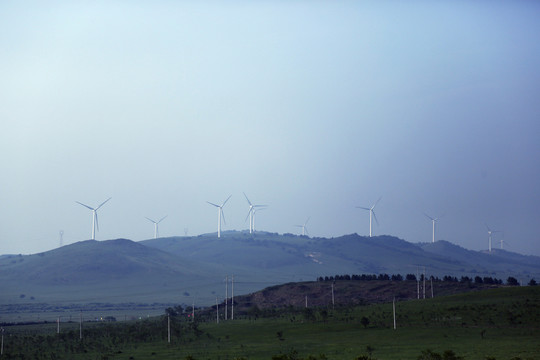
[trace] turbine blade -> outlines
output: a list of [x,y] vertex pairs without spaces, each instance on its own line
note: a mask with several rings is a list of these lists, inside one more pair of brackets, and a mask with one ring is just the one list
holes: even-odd
[[232,194],[223,202],[224,203],[220,206],[223,207],[227,202],[227,201],[231,198]]
[[435,219],[425,213],[423,214],[428,218],[433,221],[438,220],[436,219]]
[[80,202],[76,201],[75,202],[91,210],[93,210],[95,209],[91,207]]
[[252,204],[245,193],[246,192],[243,193],[249,205],[252,206]]
[[490,231],[491,233],[491,230],[487,224],[488,223],[484,223],[489,233]]
[[207,203],[214,206],[219,208],[220,206],[213,203],[207,201]]
[[146,219],[155,224],[156,222],[153,220],[147,217],[145,217]]
[[99,205],[96,209],[97,210],[101,207],[113,197],[109,197],[109,198]]
[[252,211],[252,210],[251,208],[248,212],[248,213],[246,217],[245,222],[247,221]]
[[167,214],[166,216],[165,216],[162,218],[157,222],[158,224],[168,216]]
[[372,210],[370,208],[362,207],[357,206],[356,208],[367,210]]
[[375,207],[381,199],[383,197],[379,197],[379,198],[374,204],[371,208],[372,209],[376,208]]
[[374,218],[377,225],[379,225],[377,218],[374,211],[372,210],[371,209]]
[[98,216],[97,211],[94,210],[94,214],[96,222],[96,227],[97,231],[99,231],[99,227]]
[[221,209],[221,216],[223,220],[223,223],[226,224],[226,222],[223,209]]
[[304,224],[304,226],[306,226],[310,219],[310,217],[308,217]]

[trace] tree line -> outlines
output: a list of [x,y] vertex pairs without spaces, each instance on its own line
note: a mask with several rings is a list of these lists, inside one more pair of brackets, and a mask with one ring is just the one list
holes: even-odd
[[[420,274],[418,277],[414,274],[406,274],[404,278],[401,274],[393,274],[391,275],[383,273],[385,274],[355,274],[351,275],[347,274],[343,275],[327,276],[319,276],[317,279],[318,282],[349,281],[424,281],[424,274]],[[441,278],[435,276],[425,277],[434,282],[444,282],[465,283],[469,284],[473,283],[478,284],[499,285],[503,285],[503,280],[493,277],[483,277],[477,276],[473,277],[465,276],[461,276],[459,279],[454,276],[446,275]],[[507,279],[505,284],[511,286],[516,286],[520,285],[518,280],[514,277],[510,276]],[[527,285],[534,286],[538,283],[532,278]]]

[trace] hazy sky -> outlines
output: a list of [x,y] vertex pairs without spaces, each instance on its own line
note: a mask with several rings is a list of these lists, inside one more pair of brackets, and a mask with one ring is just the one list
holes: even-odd
[[437,237],[473,250],[488,249],[486,223],[496,231],[493,247],[504,237],[508,250],[540,256],[540,3],[535,1],[234,1],[223,2],[178,1],[1,1],[0,6],[0,254],[41,252],[59,246],[59,231],[64,230],[64,245],[91,238],[91,212],[74,201],[96,206],[109,197],[113,198],[99,210],[98,240],[118,238],[141,240],[153,237],[153,226],[145,217],[157,219],[169,215],[160,225],[161,236],[192,235],[217,231],[217,211],[205,201],[220,203],[233,194],[224,209],[227,222],[223,230],[248,229],[246,193],[254,203],[270,205],[268,209],[257,214],[257,229],[280,233],[293,232],[310,216],[309,235],[328,237],[369,232],[369,214],[355,206],[367,207],[383,196],[375,210],[380,224],[373,229],[374,234],[391,234],[412,242],[431,242],[431,222],[423,215],[442,216],[437,228]]

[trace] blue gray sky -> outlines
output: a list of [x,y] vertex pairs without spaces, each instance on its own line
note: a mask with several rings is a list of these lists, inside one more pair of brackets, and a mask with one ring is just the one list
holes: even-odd
[[487,225],[503,232],[494,235],[494,248],[502,238],[508,251],[540,255],[540,2],[529,1],[184,1],[49,1],[1,1],[0,6],[0,254],[41,252],[59,246],[59,230],[63,230],[64,245],[91,238],[91,212],[74,201],[94,206],[112,197],[99,211],[98,241],[121,237],[139,241],[153,237],[153,225],[145,219],[167,217],[160,225],[161,236],[216,232],[217,211],[205,201],[220,203],[233,194],[225,208],[226,230],[248,229],[246,193],[254,203],[270,206],[257,214],[256,229],[281,233],[297,233],[308,216],[309,235],[328,237],[369,232],[369,213],[355,206],[367,207],[382,197],[375,210],[379,223],[373,234],[390,234],[412,242],[431,242],[431,223],[423,213],[439,218],[436,237],[473,250],[488,249]]

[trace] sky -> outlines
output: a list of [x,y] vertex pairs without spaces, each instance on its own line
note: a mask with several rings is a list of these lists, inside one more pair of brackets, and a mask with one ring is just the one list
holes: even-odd
[[254,203],[269,206],[256,214],[256,230],[297,234],[308,217],[307,229],[310,236],[330,238],[353,233],[369,235],[369,212],[356,207],[370,207],[378,200],[373,235],[393,235],[414,243],[432,241],[432,222],[425,216],[438,217],[436,237],[475,251],[488,249],[487,226],[494,230],[493,246],[524,254],[540,255],[540,11],[539,1],[93,1],[4,1],[0,2],[0,254],[31,254],[59,247],[61,230],[64,245],[91,238],[92,213],[75,201],[94,207],[112,197],[100,210],[98,240],[125,238],[137,241],[152,238],[154,227],[145,217],[157,220],[167,215],[158,228],[161,236],[197,235],[217,231],[217,210],[206,202],[221,203],[232,194],[224,209],[224,230],[247,230],[248,205],[243,193]]

